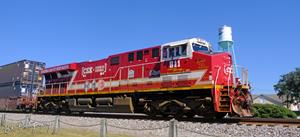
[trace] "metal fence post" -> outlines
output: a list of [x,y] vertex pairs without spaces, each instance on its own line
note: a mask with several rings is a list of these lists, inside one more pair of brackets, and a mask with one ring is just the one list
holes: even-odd
[[55,118],[53,130],[52,134],[55,134],[57,132],[60,125],[59,123],[60,119],[59,121],[59,117],[58,114]]
[[169,121],[169,137],[178,137],[177,124],[178,121],[174,119],[173,119]]
[[107,131],[107,121],[104,117],[103,119],[101,119],[100,133],[100,137],[106,137]]
[[6,114],[2,114],[1,121],[1,126],[4,126],[5,124]]
[[60,122],[60,116],[58,116],[58,122],[57,120],[58,124],[58,126],[57,124],[58,129],[60,129],[60,125],[61,127]]
[[27,128],[29,125],[31,115],[29,114],[30,115],[26,115],[25,118],[25,124],[24,128]]
[[26,128],[28,123],[28,115],[26,115],[25,118],[24,127],[22,128]]

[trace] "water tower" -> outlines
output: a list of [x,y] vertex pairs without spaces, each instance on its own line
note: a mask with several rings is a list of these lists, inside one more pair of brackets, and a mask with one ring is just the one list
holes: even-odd
[[223,27],[219,28],[219,43],[218,41],[219,46],[219,50],[224,51],[222,52],[227,52],[231,54],[233,59],[232,58],[233,62],[233,67],[236,78],[238,76],[238,72],[236,66],[237,68],[236,61],[234,47],[234,43],[232,39],[232,31],[231,27],[224,25]]

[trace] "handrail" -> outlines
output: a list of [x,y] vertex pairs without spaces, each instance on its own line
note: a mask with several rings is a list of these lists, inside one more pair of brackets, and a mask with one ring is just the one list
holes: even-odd
[[103,77],[99,78],[91,79],[79,80],[75,82],[80,82],[92,80],[96,80],[111,79],[116,78],[119,73],[120,70],[122,69],[126,69],[127,68],[140,66],[156,63],[160,63],[160,61],[156,61],[158,62],[151,62],[140,64],[127,66],[119,67],[115,74],[112,76]]
[[[45,88],[43,91],[44,96],[45,95],[47,91],[51,90],[50,91],[50,94],[53,94],[53,92],[57,92],[59,94],[67,94],[68,89],[67,91],[67,89],[69,82],[62,82],[58,83],[55,83],[45,84],[46,87],[49,86],[51,86],[51,88],[47,88],[49,89]],[[54,88],[54,85],[58,85],[58,87],[56,88]],[[64,83],[66,86],[62,87],[61,87]],[[41,95],[41,92],[37,93]],[[65,91],[65,93],[61,92],[64,91]]]
[[216,91],[216,87],[219,75],[219,74],[221,67],[219,65],[218,68],[216,78],[214,84],[215,91]]
[[246,67],[241,66],[237,66],[238,70],[237,71],[239,70],[241,73],[241,79],[240,77],[241,81],[241,84],[244,85],[248,85],[249,84],[248,79],[248,69],[247,71]]
[[[75,77],[74,76],[70,82],[62,82],[47,84],[45,84],[46,86],[49,85],[53,86],[51,88],[51,94],[53,94],[53,88],[54,90],[53,85],[59,84],[57,85],[66,84],[69,86],[67,86],[67,90],[65,91],[68,91],[72,85],[77,85],[78,82],[83,82],[93,80],[98,80],[109,79],[110,85],[112,80],[112,79],[117,77],[118,73],[119,75],[119,80],[121,80],[121,76],[122,70],[127,68],[141,66],[143,67],[142,69],[144,70],[144,66],[150,64],[156,63],[160,63],[160,61],[155,61],[157,62],[150,62],[141,64],[131,65],[127,66],[119,67],[115,74],[112,76],[98,78],[90,79],[80,80],[73,82]],[[76,72],[75,75],[77,74]],[[76,89],[75,92],[76,94]],[[144,77],[144,74],[143,75]],[[74,83],[76,84],[73,84]],[[111,91],[111,88],[110,89]]]
[[228,75],[227,82],[228,94],[229,96],[230,94],[230,86],[229,88],[230,81],[230,77],[233,75],[229,74]]

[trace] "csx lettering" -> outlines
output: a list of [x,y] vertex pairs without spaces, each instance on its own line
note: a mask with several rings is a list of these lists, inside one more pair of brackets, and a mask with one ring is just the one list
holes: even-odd
[[86,77],[86,74],[89,74],[93,72],[93,67],[88,67],[86,68],[82,67],[82,76],[85,77]]
[[224,66],[224,72],[226,75],[231,74],[233,73],[233,69],[232,66]]
[[106,71],[107,66],[106,62],[104,65],[98,66],[95,67],[95,72],[98,73],[99,71],[100,75],[104,75]]

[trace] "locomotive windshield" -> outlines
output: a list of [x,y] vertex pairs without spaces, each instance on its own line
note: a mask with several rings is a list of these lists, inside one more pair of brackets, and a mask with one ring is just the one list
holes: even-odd
[[194,51],[205,52],[206,52],[210,51],[208,47],[206,46],[201,45],[199,44],[193,43],[192,46]]

